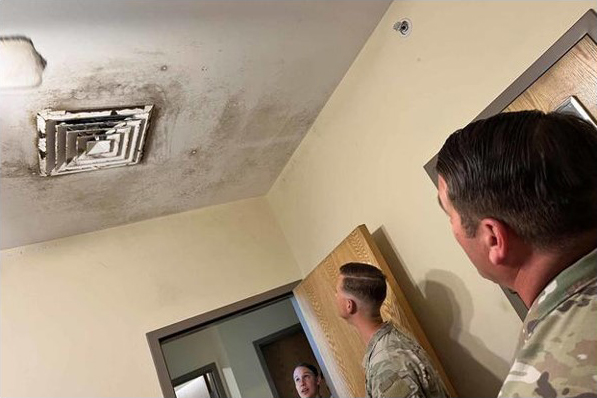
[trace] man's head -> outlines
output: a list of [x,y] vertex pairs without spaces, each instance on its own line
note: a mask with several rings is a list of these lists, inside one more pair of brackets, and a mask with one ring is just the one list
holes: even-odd
[[383,273],[377,267],[367,264],[354,262],[343,265],[340,269],[340,274],[337,282],[336,291],[336,300],[339,315],[346,320],[357,314],[371,318],[380,316],[380,308],[386,296],[386,279]]
[[319,396],[319,389],[321,381],[321,377],[315,366],[307,363],[301,363],[294,368],[293,377],[295,383],[295,387],[298,393],[301,398],[311,398]]
[[597,229],[597,131],[591,124],[571,115],[533,111],[500,113],[490,118],[474,122],[452,134],[439,152],[437,166],[440,203],[450,217],[454,235],[482,275],[499,283],[505,282],[512,270],[498,265],[511,262],[513,253],[523,254],[525,248],[547,251],[558,251],[568,246],[578,235]]

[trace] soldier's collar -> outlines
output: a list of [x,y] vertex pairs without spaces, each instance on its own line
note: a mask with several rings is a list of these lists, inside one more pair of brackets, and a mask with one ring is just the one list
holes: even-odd
[[[565,269],[550,282],[537,297],[531,306],[524,322],[524,328],[527,333],[532,333],[534,328],[539,321],[578,291],[597,278],[597,248],[572,265]],[[560,310],[564,312],[568,309],[563,306]]]
[[382,325],[375,333],[371,338],[367,345],[362,365],[366,368],[371,355],[376,344],[384,335],[391,331],[393,326],[391,322],[386,321]]

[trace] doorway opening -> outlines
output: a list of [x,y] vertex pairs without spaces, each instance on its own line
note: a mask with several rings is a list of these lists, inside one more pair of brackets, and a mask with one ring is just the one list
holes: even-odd
[[225,394],[222,382],[219,376],[219,372],[215,363],[211,363],[203,367],[192,371],[172,380],[172,384],[177,398],[225,398]]
[[[257,355],[273,396],[276,398],[298,396],[295,387],[295,383],[289,375],[293,374],[294,369],[297,364],[306,363],[318,366],[317,361],[308,341],[307,337],[300,323],[294,325],[257,340],[253,342]],[[319,385],[321,397],[330,397],[330,392],[324,377]]]
[[301,316],[291,291],[299,282],[295,282],[228,306],[165,327],[146,334],[164,397],[189,398],[240,398],[263,397],[267,398],[298,397],[293,378],[294,367],[300,363],[310,363],[320,370],[323,378],[319,391],[325,396],[330,396],[331,385],[326,384],[327,374],[309,333],[301,324]]

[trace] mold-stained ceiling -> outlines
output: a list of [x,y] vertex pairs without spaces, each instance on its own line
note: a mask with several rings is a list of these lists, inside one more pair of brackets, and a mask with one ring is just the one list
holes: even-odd
[[[47,62],[42,84],[34,89],[0,90],[0,247],[8,248],[91,231],[249,197],[265,195],[386,10],[390,1],[361,0],[335,1],[142,1],[116,0],[86,1],[4,0],[0,2],[0,35],[23,35],[29,37]],[[155,106],[142,162],[138,165],[53,177],[39,177],[36,143],[36,112],[48,108],[69,110],[151,104]]]

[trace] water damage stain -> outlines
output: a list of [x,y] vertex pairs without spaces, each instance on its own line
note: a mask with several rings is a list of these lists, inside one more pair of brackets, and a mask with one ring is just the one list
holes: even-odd
[[[22,209],[23,203],[32,203],[28,209],[30,217],[46,224],[61,218],[51,237],[65,236],[187,210],[208,205],[265,194],[313,121],[319,109],[318,104],[309,104],[307,109],[295,110],[294,106],[280,100],[276,94],[249,101],[246,93],[240,88],[236,91],[218,82],[200,89],[191,84],[190,72],[166,64],[162,58],[152,63],[131,73],[121,62],[107,62],[94,68],[91,74],[72,73],[69,85],[60,80],[44,86],[28,104],[25,112],[33,117],[17,129],[31,131],[31,139],[14,141],[2,139],[2,177],[12,178],[11,189],[3,199],[8,209]],[[44,108],[73,110],[151,104],[155,106],[146,141],[144,157],[139,165],[56,177],[44,178],[37,175],[37,154],[35,150],[35,113]],[[22,245],[27,238],[14,236]],[[19,137],[14,130],[9,136]],[[43,240],[51,236],[39,236]]]

